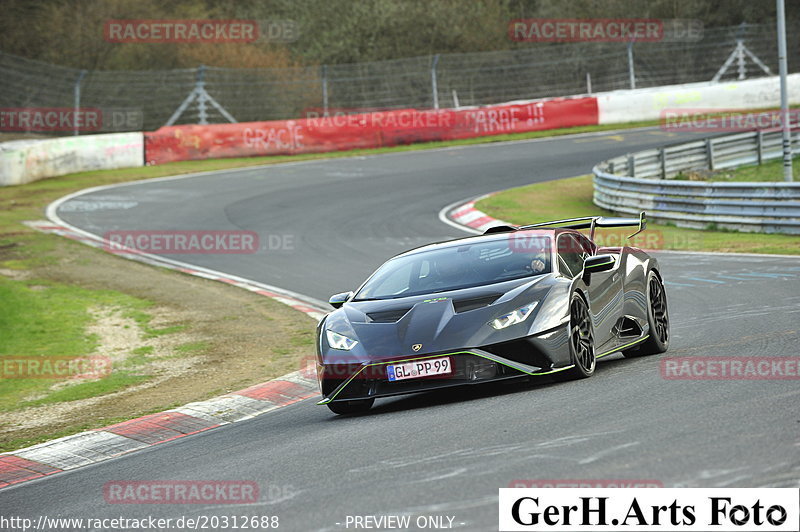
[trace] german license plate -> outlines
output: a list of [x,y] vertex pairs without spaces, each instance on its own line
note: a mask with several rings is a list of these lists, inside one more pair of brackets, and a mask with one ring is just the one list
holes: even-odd
[[399,364],[387,365],[387,373],[389,381],[393,381],[440,375],[447,375],[453,373],[451,357],[441,357],[421,360]]

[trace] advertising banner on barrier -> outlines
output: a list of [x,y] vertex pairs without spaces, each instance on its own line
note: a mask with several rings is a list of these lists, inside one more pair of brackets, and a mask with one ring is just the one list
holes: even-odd
[[153,132],[145,133],[145,157],[148,164],[161,164],[174,161],[216,158],[296,154],[394,146],[419,142],[461,139],[474,137],[597,124],[598,116],[596,99],[592,97],[581,97],[544,100],[455,110],[421,110],[407,109],[347,115],[342,114],[293,120],[211,125],[207,126],[195,125],[165,127]]

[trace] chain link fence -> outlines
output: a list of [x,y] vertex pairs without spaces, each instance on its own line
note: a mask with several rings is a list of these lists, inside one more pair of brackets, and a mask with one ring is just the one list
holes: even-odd
[[[777,73],[776,33],[772,25],[744,25],[704,30],[702,39],[691,42],[603,43],[598,42],[543,44],[507,51],[440,55],[376,62],[292,68],[236,69],[210,67],[157,71],[81,71],[0,53],[0,108],[82,107],[121,112],[120,124],[104,124],[104,129],[113,131],[152,130],[168,124],[224,123],[298,118],[329,113],[408,108],[426,109],[490,104],[518,100],[592,93],[613,90],[715,80],[743,79]],[[799,36],[790,31],[789,57],[797,56]],[[789,62],[795,72],[799,66],[794,62]]]

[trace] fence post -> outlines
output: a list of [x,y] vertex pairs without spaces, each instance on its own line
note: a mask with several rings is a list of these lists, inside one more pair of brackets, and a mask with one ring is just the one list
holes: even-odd
[[737,39],[737,43],[736,48],[738,64],[738,80],[746,80],[745,48],[742,39]]
[[74,111],[73,122],[74,128],[73,135],[79,135],[79,127],[78,125],[80,109],[81,89],[82,80],[83,80],[87,73],[87,70],[81,70],[75,82],[74,89]]
[[705,141],[706,155],[708,166],[711,171],[715,170],[715,163],[714,158],[713,143],[711,138],[707,138]]
[[635,72],[633,54],[633,40],[628,42],[627,49],[628,62],[629,72],[629,79],[630,89],[636,89]]
[[328,92],[327,67],[327,65],[322,65],[321,70],[322,85],[323,107],[323,116],[327,117],[329,115]]
[[431,78],[433,101],[433,105],[434,109],[438,110],[439,108],[438,90],[437,79],[437,67],[440,55],[436,54],[433,59],[431,70]]
[[661,179],[666,179],[666,160],[665,147],[659,148],[660,170]]
[[204,88],[205,82],[205,74],[206,66],[201,64],[198,68],[196,75],[196,87],[198,98],[198,107],[199,125],[208,125],[206,102],[204,96],[205,92]]
[[586,72],[586,74],[587,94],[591,95],[592,93],[592,89],[591,76],[589,72]]

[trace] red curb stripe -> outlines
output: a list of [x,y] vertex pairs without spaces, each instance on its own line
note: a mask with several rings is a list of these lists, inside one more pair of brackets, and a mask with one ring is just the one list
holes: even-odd
[[63,471],[60,469],[12,455],[0,456],[0,487],[4,487],[8,485],[38,478]]
[[451,216],[456,217],[460,217],[466,214],[471,211],[475,210],[474,208],[474,204],[470,203],[466,204],[451,212]]
[[152,445],[168,441],[221,426],[203,419],[176,412],[165,412],[150,415],[116,424],[96,430],[109,432]]
[[473,208],[468,208],[470,209],[465,210],[454,216],[452,217],[457,219],[466,217],[473,213],[478,212],[480,212]]
[[274,297],[278,297],[278,294],[264,290],[256,290],[255,293],[269,297],[274,298]]
[[233,393],[255,399],[269,401],[277,405],[282,405],[289,404],[287,401],[293,402],[315,395],[305,387],[297,383],[289,381],[274,380],[266,383],[253,386]]
[[495,221],[494,217],[488,216],[484,216],[482,217],[467,223],[470,227],[476,228],[481,226],[489,222]]

